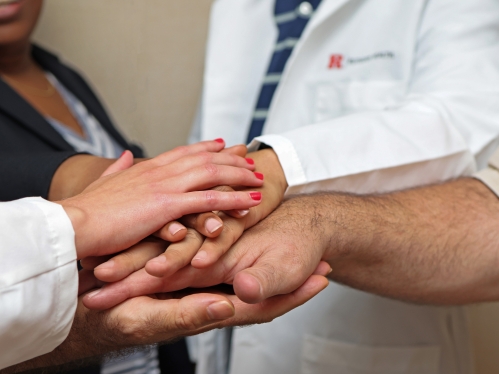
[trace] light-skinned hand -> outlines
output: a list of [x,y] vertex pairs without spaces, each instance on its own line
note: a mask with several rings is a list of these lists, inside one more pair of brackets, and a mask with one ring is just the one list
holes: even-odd
[[117,252],[129,247],[160,229],[166,224],[188,214],[215,210],[236,209],[247,209],[259,204],[262,195],[258,192],[243,192],[225,193],[207,190],[218,185],[242,185],[260,188],[262,181],[250,170],[251,166],[244,158],[226,153],[219,153],[224,147],[223,141],[209,141],[179,148],[133,166],[126,170],[112,173],[94,182],[81,194],[60,202],[70,218],[75,229],[78,258],[93,256],[100,256]]

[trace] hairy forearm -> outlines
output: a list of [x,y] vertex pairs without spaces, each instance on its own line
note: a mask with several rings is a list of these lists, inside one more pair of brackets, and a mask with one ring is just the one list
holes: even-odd
[[356,196],[329,194],[307,197],[316,200],[314,207],[316,217],[328,239],[325,258],[333,268],[331,279],[353,287],[385,296],[414,302],[449,305],[499,300],[499,221],[499,199],[479,181],[472,179],[462,179],[440,185],[380,196]]

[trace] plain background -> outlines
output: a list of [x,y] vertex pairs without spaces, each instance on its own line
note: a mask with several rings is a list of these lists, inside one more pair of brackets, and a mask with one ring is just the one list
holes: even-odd
[[[99,93],[118,124],[130,138],[144,146],[151,156],[186,142],[190,126],[194,118],[202,82],[203,60],[211,0],[45,0],[45,11],[35,37],[41,44],[58,53],[68,62],[82,70]],[[499,305],[481,305],[470,307],[477,370],[478,374],[499,374]]]

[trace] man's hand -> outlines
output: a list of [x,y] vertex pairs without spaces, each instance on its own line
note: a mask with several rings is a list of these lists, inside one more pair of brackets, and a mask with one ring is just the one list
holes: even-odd
[[224,147],[223,142],[212,141],[179,148],[134,166],[127,170],[115,173],[98,180],[91,185],[80,195],[60,202],[70,218],[75,229],[78,258],[110,254],[127,248],[157,231],[167,223],[187,214],[217,210],[244,209],[257,205],[261,199],[261,193],[242,192],[226,193],[211,191],[191,192],[208,189],[221,184],[259,187],[264,183],[248,169],[252,167],[243,157],[218,152]]
[[[274,151],[270,149],[260,151],[248,154],[249,158],[254,161],[256,168],[255,170],[265,177],[265,181],[264,185],[256,190],[261,192],[263,198],[262,203],[246,212],[241,215],[241,212],[219,213],[224,225],[222,233],[215,238],[206,238],[200,247],[195,250],[194,246],[188,249],[195,254],[191,262],[192,266],[200,269],[209,267],[218,261],[241,236],[244,231],[252,227],[265,218],[276,209],[284,197],[285,192],[288,186],[282,168]],[[182,267],[170,259],[168,252],[165,252],[166,261],[160,257],[156,262],[152,261],[148,264],[148,270],[151,274],[159,276],[170,274]],[[196,228],[196,225],[188,219],[183,219],[185,225],[192,228]]]
[[[281,202],[288,186],[282,168],[274,151],[270,149],[247,154],[248,160],[252,160],[260,177],[265,177],[265,182],[263,186],[256,190],[261,192],[263,199],[261,204],[249,210],[245,211],[219,212],[219,215],[223,222],[223,231],[216,237],[203,238],[191,230],[189,239],[169,248],[163,255],[150,261],[147,265],[147,270],[150,274],[161,277],[170,275],[190,263],[193,267],[201,269],[210,267],[220,259],[242,235],[244,231],[252,227],[273,212]],[[190,215],[182,219],[182,223],[202,234],[200,230],[198,221],[203,215]],[[222,187],[217,190],[226,191],[233,191],[227,187]],[[245,188],[238,188],[239,191]]]
[[53,352],[7,369],[0,371],[3,374],[17,373],[32,369],[55,366],[74,361],[102,355],[107,353],[141,345],[165,342],[182,336],[193,335],[216,328],[268,322],[301,305],[327,287],[328,281],[322,276],[314,275],[292,294],[275,297],[255,305],[244,304],[235,296],[208,290],[204,293],[194,294],[163,294],[152,297],[140,297],[129,300],[110,310],[103,312],[88,310],[80,301],[71,332],[66,341]]
[[[244,302],[257,303],[270,297],[290,293],[297,289],[314,273],[324,275],[330,273],[330,266],[321,262],[329,242],[329,233],[323,228],[325,223],[315,207],[308,201],[303,202],[290,200],[284,203],[266,219],[247,231],[235,245],[214,265],[205,269],[198,269],[188,266],[169,277],[154,277],[147,273],[145,269],[139,270],[120,282],[108,285],[86,296],[84,302],[89,308],[106,309],[132,297],[160,292],[166,292],[189,288],[203,288],[224,283],[233,285],[237,296]],[[199,242],[199,238],[189,236],[185,239]]]
[[[146,270],[152,275],[163,277],[169,276],[190,263],[194,267],[202,269],[212,265],[229,250],[232,245],[240,238],[244,231],[251,227],[269,215],[282,201],[287,185],[282,169],[275,153],[271,150],[262,150],[248,155],[247,161],[255,164],[257,170],[267,175],[264,186],[255,190],[261,192],[263,196],[262,203],[255,207],[245,211],[220,212],[218,221],[213,218],[213,213],[196,214],[185,216],[180,220],[184,225],[191,228],[184,234],[185,240],[172,240],[167,236],[169,231],[163,230],[162,238],[167,241],[176,243],[169,246],[167,251],[160,256],[148,246],[133,249],[130,253],[128,251],[115,257],[112,262],[104,263],[108,258],[86,261],[82,263],[86,269],[90,270],[100,265],[95,272],[98,278],[105,282],[114,282],[119,281],[138,269],[146,266]],[[246,147],[234,147],[223,151],[245,156]],[[208,232],[206,223],[212,221],[212,226],[222,231]],[[229,187],[219,187],[215,190],[228,192],[234,190]]]

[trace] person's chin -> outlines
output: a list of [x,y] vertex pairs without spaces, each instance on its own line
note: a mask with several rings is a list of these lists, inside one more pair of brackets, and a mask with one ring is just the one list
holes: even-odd
[[24,4],[26,0],[0,0],[0,25],[16,20],[20,15]]

